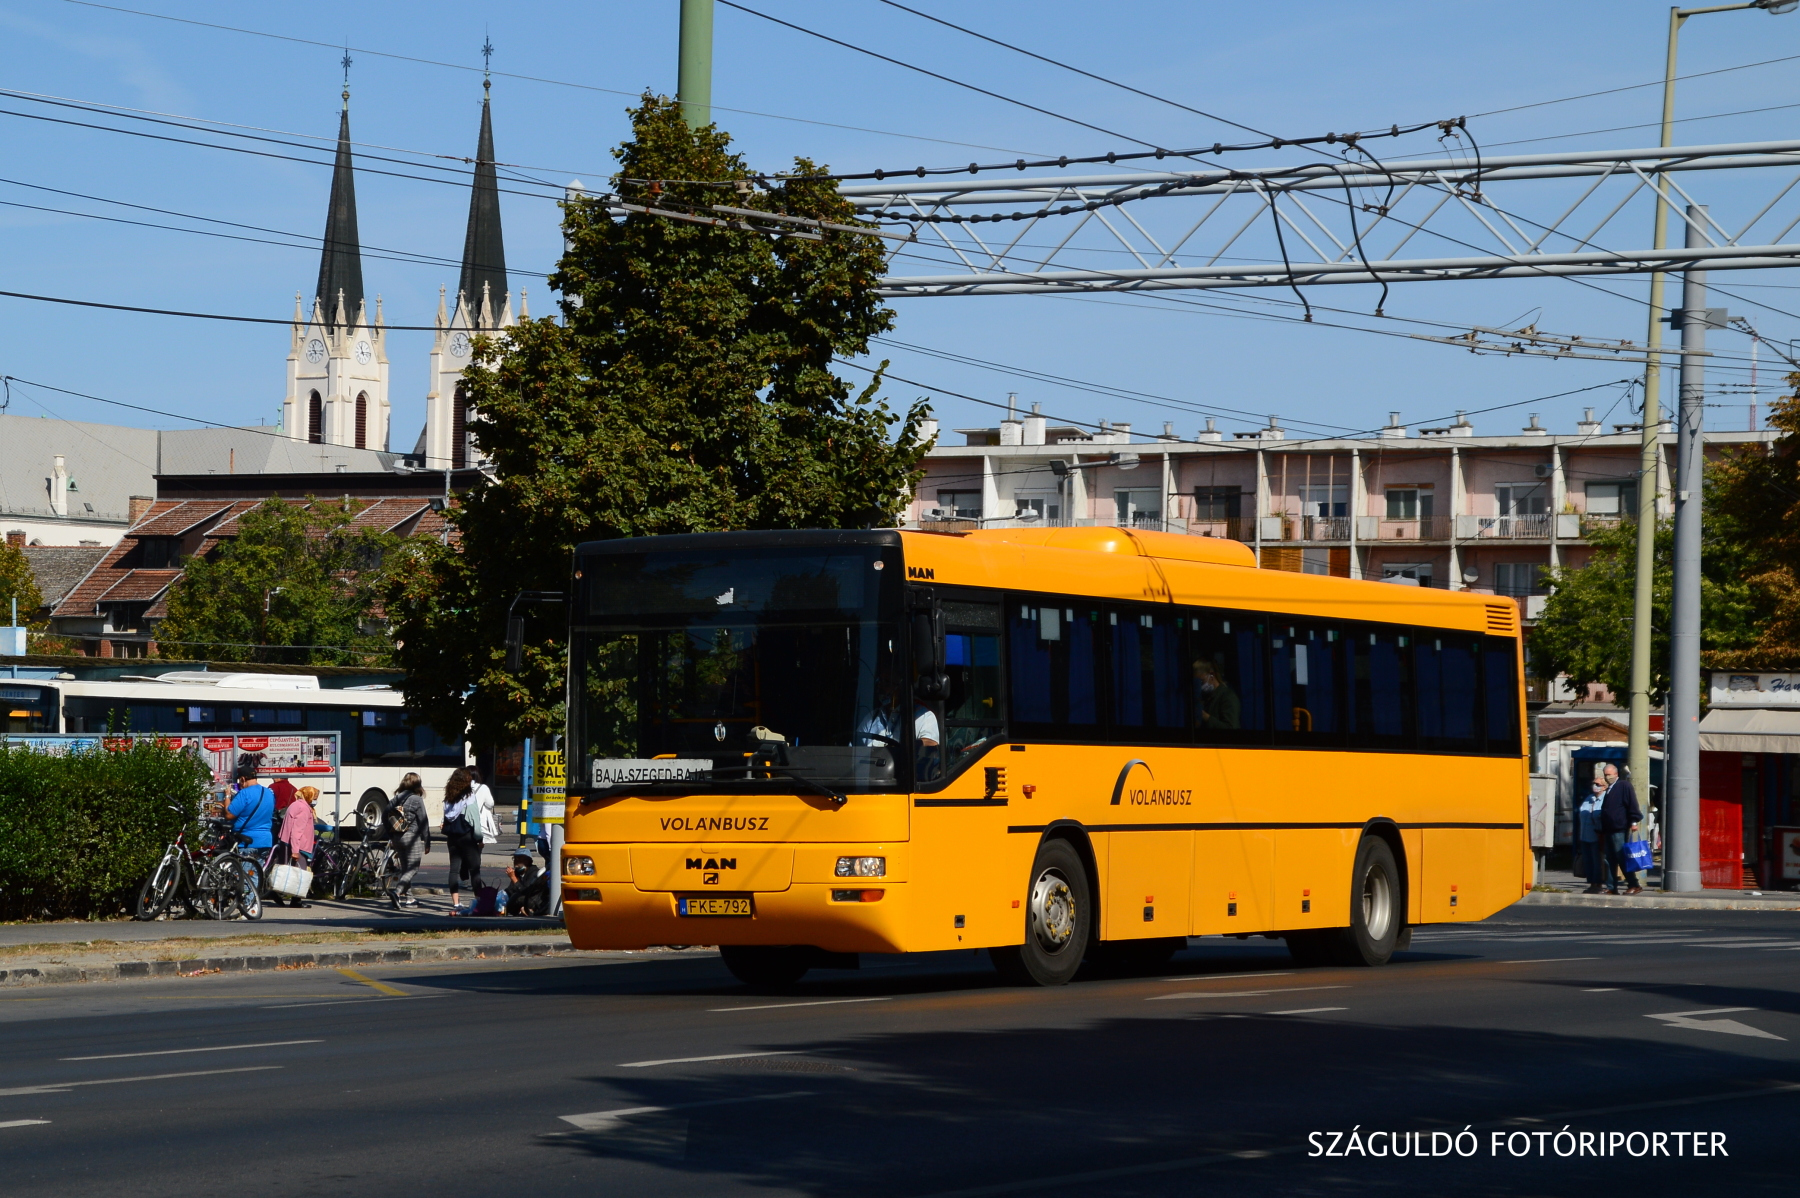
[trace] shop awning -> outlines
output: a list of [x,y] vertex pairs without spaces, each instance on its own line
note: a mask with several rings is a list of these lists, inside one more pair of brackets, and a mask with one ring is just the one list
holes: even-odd
[[1703,751],[1800,754],[1800,710],[1740,709],[1719,708],[1710,712],[1699,724],[1699,748]]

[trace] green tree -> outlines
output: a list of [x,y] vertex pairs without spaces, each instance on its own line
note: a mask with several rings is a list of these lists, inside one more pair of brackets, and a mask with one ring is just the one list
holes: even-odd
[[27,557],[22,548],[5,542],[0,542],[0,621],[10,621],[12,617],[12,604],[16,600],[19,620],[27,626],[40,629],[46,625],[38,614],[44,603]]
[[[504,668],[505,610],[520,589],[566,590],[573,547],[588,540],[714,530],[890,525],[920,474],[922,401],[900,417],[879,400],[880,374],[859,391],[831,371],[833,357],[861,355],[894,318],[875,293],[886,264],[877,238],[829,231],[819,238],[783,237],[635,212],[616,218],[600,200],[568,206],[563,223],[569,247],[550,283],[563,294],[562,322],[544,318],[478,341],[477,362],[465,374],[478,444],[495,465],[494,480],[470,493],[452,518],[459,536],[455,546],[423,547],[394,572],[388,598],[408,679],[408,703],[447,736],[472,726],[478,742],[500,742],[559,728],[565,646],[556,628],[561,612],[531,619],[524,668],[515,675]],[[689,129],[672,100],[647,96],[632,113],[634,138],[618,148],[617,193],[646,207],[704,213],[718,203],[853,224],[854,211],[813,163],[798,160],[794,177],[768,185],[754,177],[717,128]]]
[[[1708,522],[1717,530],[1719,543],[1732,546],[1731,559],[1753,606],[1757,634],[1747,646],[1722,646],[1706,655],[1706,664],[1718,669],[1780,670],[1800,667],[1800,396],[1791,394],[1776,401],[1769,410],[1769,426],[1781,434],[1771,446],[1749,445],[1728,454],[1710,468],[1707,498]],[[1787,376],[1788,387],[1800,391],[1799,373]]]
[[158,641],[174,651],[171,656],[300,664],[385,664],[393,647],[379,626],[380,571],[386,558],[401,548],[401,539],[383,531],[352,526],[363,505],[353,500],[291,502],[272,498],[239,518],[237,534],[205,558],[191,559],[168,601],[168,616],[157,628]]
[[[1595,551],[1587,565],[1555,570],[1550,595],[1529,640],[1535,674],[1548,679],[1564,672],[1577,690],[1598,681],[1620,696],[1629,695],[1635,578],[1636,524],[1627,521],[1588,530],[1585,538]],[[1702,650],[1734,650],[1754,642],[1757,608],[1752,590],[1738,574],[1734,555],[1709,521],[1703,532],[1702,575]],[[1657,525],[1653,576],[1652,701],[1660,703],[1668,685],[1669,629],[1672,589],[1673,526],[1667,520]]]

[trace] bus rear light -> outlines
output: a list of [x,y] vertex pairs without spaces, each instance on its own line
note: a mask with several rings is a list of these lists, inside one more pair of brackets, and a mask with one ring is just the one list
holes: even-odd
[[886,857],[875,857],[871,856],[859,857],[844,856],[837,859],[834,873],[838,877],[884,877],[886,872]]
[[592,858],[585,856],[566,856],[563,860],[563,873],[567,876],[592,876],[595,872],[595,866]]
[[869,903],[881,901],[885,894],[884,890],[874,889],[864,890],[832,890],[832,898],[833,902],[860,902]]

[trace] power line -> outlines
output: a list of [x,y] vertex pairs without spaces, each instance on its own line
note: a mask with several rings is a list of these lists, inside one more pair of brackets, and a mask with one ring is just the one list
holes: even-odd
[[879,0],[884,4],[954,30],[1037,60],[1158,102],[1264,137],[1274,137],[1264,131],[1189,106],[1025,49],[899,3],[895,0]]
[[[1475,118],[1505,114],[1652,87],[1664,86],[1666,81],[1659,79],[1641,83],[1523,104],[1472,114]],[[1776,58],[1676,76],[1676,81],[1683,81],[1793,61],[1800,59],[1800,55],[1789,55]]]
[[1028,103],[829,36],[817,31],[747,7],[732,0],[716,0],[720,4],[850,50],[1019,107],[1119,139],[1154,148],[1154,144]]
[[[545,77],[506,72],[359,47],[180,17],[83,0],[63,0],[78,6],[243,35],[341,51],[459,71],[481,73],[508,79],[639,99],[643,93]],[[714,104],[713,110],[850,131],[978,149],[1017,153],[1017,149],[848,125],[832,122],[730,107]]]

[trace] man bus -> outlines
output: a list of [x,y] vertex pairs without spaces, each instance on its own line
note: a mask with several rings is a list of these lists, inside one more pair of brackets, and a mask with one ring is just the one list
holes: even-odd
[[1531,886],[1518,610],[1508,599],[1257,569],[1249,548],[1229,541],[1115,527],[965,532],[811,531],[702,534],[589,543],[578,548],[572,578],[567,810],[562,892],[571,940],[580,949],[717,942],[731,972],[752,985],[781,985],[849,955],[985,947],[1003,975],[1021,984],[1062,985],[1087,958],[1157,964],[1195,935],[1280,936],[1300,963],[1384,964],[1418,924],[1478,920],[1514,902]]

